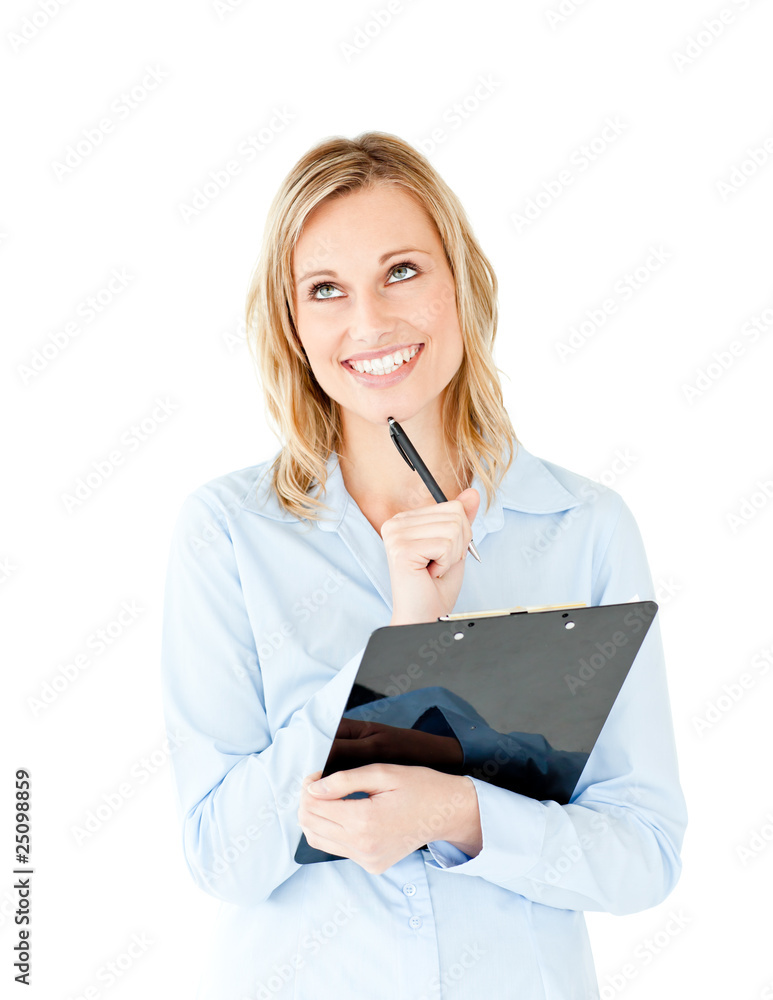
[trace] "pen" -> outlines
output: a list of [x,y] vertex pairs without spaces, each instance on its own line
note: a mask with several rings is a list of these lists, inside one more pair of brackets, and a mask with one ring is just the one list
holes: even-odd
[[[411,469],[417,472],[437,503],[448,502],[446,497],[420,457],[405,432],[394,418],[388,417],[388,423],[391,437],[398,450]],[[478,562],[482,561],[471,539],[467,549]]]

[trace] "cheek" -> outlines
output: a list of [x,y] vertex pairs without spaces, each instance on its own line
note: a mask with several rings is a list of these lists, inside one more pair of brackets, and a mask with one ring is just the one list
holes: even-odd
[[298,338],[311,364],[324,362],[329,359],[333,351],[334,343],[334,338],[329,329],[329,325],[316,318],[300,320],[298,326]]
[[429,290],[422,313],[424,327],[429,331],[433,331],[439,328],[447,330],[458,326],[456,299],[454,285],[441,284]]

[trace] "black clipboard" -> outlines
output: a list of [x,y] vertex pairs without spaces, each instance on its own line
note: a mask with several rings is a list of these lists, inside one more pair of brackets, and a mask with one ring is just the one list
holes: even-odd
[[[653,601],[634,601],[622,604],[587,606],[577,604],[448,615],[428,623],[377,628],[370,636],[336,732],[341,734],[348,718],[371,726],[370,737],[357,740],[355,757],[346,750],[356,745],[343,738],[333,741],[321,776],[377,761],[428,766],[451,773],[467,774],[536,799],[568,802],[659,606]],[[294,858],[300,864],[343,859],[310,846],[302,833]],[[366,792],[353,792],[345,798],[366,797]]]

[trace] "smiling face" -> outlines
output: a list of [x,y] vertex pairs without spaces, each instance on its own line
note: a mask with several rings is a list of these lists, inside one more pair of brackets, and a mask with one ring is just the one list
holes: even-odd
[[444,390],[458,370],[463,357],[463,342],[457,314],[454,280],[435,225],[415,198],[398,186],[382,184],[375,188],[356,190],[320,203],[308,216],[293,255],[296,329],[312,370],[321,388],[340,405],[344,434],[351,421],[364,421],[386,427],[388,415],[402,423],[420,414],[439,421]]

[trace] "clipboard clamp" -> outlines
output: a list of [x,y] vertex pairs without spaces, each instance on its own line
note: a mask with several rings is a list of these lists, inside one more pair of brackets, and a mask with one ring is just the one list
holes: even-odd
[[476,618],[507,615],[519,613],[531,613],[548,611],[569,609],[587,606],[585,602],[576,602],[567,604],[532,606],[517,606],[510,608],[488,611],[478,611],[466,613],[458,613],[441,616],[438,617],[437,621],[448,621],[459,620],[469,618]]

